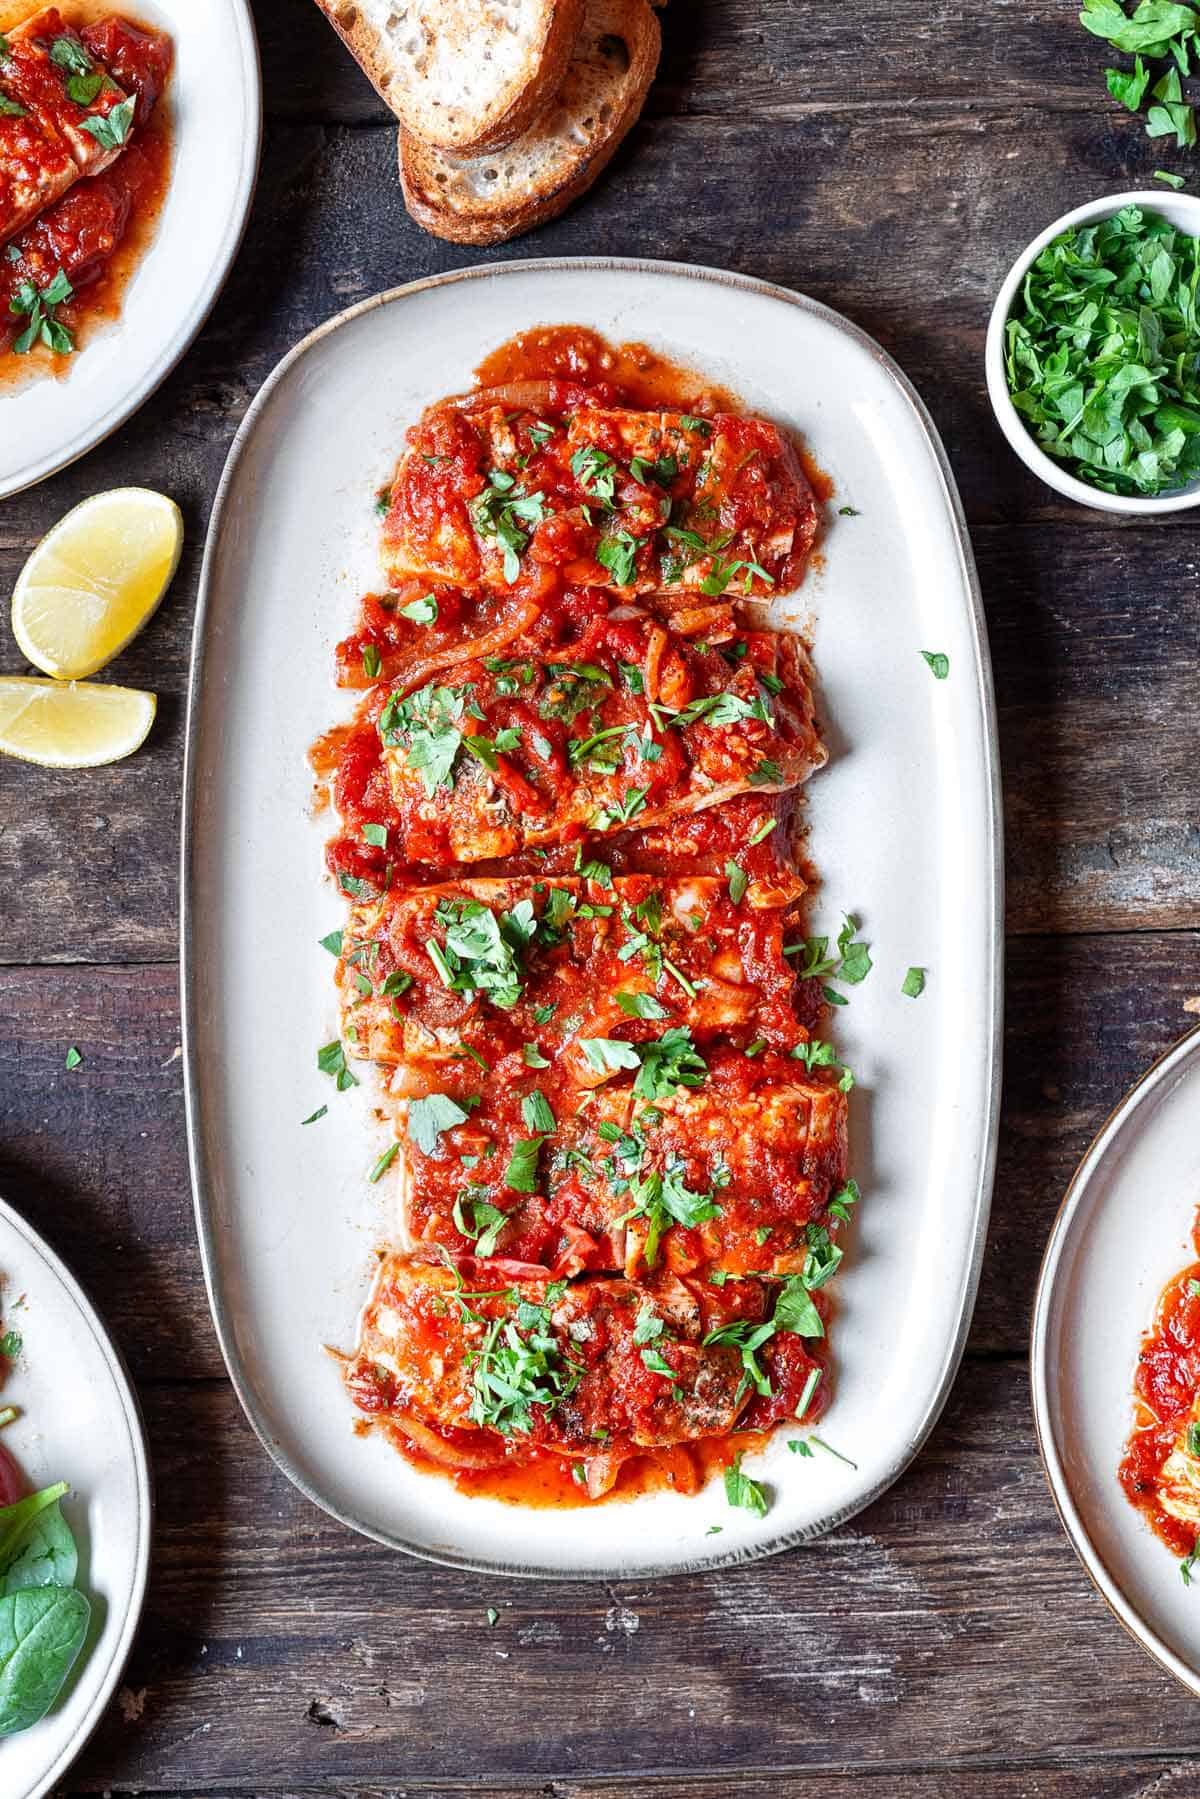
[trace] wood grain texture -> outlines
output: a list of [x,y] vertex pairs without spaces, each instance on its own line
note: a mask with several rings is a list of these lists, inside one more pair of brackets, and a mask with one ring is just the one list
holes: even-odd
[[[997,0],[985,16],[943,0],[931,6],[863,0],[850,9],[836,0],[806,0],[798,29],[796,0],[689,0],[663,9],[664,57],[646,110],[655,117],[753,114],[764,123],[817,111],[869,111],[890,100],[924,111],[967,100],[983,112],[1027,109],[1035,86],[1038,109],[1106,113],[1115,127],[1138,129],[1104,91],[1103,67],[1115,57],[1075,23],[1077,10],[1042,1]],[[351,57],[339,50],[311,0],[254,0],[271,116],[291,120],[313,117],[359,125],[386,123],[391,116]]]
[[947,1756],[959,1769],[1115,1755],[1130,1743],[1165,1760],[1195,1752],[1195,1705],[1124,1636],[1082,1574],[1056,1521],[1032,1442],[1022,1364],[968,1362],[945,1415],[915,1467],[869,1511],[810,1547],[740,1569],[651,1583],[507,1582],[419,1563],[353,1539],[298,1496],[261,1453],[223,1384],[144,1389],[156,1459],[159,1505],[155,1568],[146,1624],[124,1680],[138,1717],[117,1705],[74,1773],[75,1791],[236,1789],[249,1792],[378,1784],[381,1769],[414,1781],[495,1783],[721,1770],[732,1783],[741,1771],[918,1770]]
[[[1067,1799],[1195,1799],[1200,1771],[1195,1760],[1148,1757],[1139,1762],[1122,1758],[1113,1762],[1073,1760],[1071,1766],[1044,1762],[1000,1769],[976,1763],[961,1768],[942,1761],[936,1773],[922,1773],[891,1765],[852,1772],[736,1773],[737,1799],[860,1799],[864,1793],[871,1799]],[[321,1787],[289,1781],[271,1787],[258,1783],[251,1789],[227,1784],[203,1789],[187,1788],[186,1799],[243,1799],[250,1790],[266,1799],[481,1799],[639,1799],[729,1799],[730,1775],[720,1771],[709,1774],[671,1774],[627,1779],[541,1778],[515,1784],[403,1780],[398,1784],[364,1784],[337,1779]],[[160,1799],[185,1799],[184,1790],[178,1788]],[[85,1790],[72,1786],[63,1790],[62,1799]]]

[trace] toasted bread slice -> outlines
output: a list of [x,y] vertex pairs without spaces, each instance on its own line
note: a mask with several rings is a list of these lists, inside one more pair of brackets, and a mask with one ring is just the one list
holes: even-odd
[[584,0],[316,0],[322,10],[405,128],[422,141],[461,156],[512,143],[546,110],[561,85],[583,18]]
[[428,232],[451,241],[480,245],[501,243],[557,216],[593,183],[638,118],[657,66],[661,45],[660,25],[646,0],[587,0],[585,19],[558,99],[541,121],[502,153],[463,159],[432,150],[401,128],[399,150],[401,180],[409,212]]

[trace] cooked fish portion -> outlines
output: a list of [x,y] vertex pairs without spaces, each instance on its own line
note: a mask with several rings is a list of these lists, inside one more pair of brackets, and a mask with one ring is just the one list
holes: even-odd
[[351,1054],[406,1069],[417,1090],[448,1064],[470,1057],[501,1081],[521,1076],[534,1059],[587,1089],[604,1079],[580,1045],[587,1040],[642,1041],[672,1026],[687,1028],[701,1043],[717,1035],[743,1047],[755,1041],[788,1051],[806,1036],[792,1003],[796,975],[784,951],[793,916],[750,881],[734,902],[727,878],[658,879],[647,875],[613,876],[604,864],[589,858],[580,877],[461,880],[417,889],[399,889],[354,907],[342,940],[337,976],[342,1006],[342,1033]]
[[807,1072],[794,1057],[699,1049],[687,1031],[673,1029],[635,1045],[587,1039],[601,1085],[583,1090],[554,1069],[484,1074],[467,1061],[445,1066],[439,1087],[410,1098],[402,1158],[406,1218],[413,1236],[462,1254],[475,1246],[570,1275],[581,1270],[708,1267],[731,1275],[799,1273],[814,1248],[824,1254],[829,1204],[846,1179],[846,1103],[836,1069]]
[[667,1275],[640,1285],[605,1278],[568,1284],[504,1263],[475,1262],[470,1278],[440,1262],[394,1255],[386,1260],[363,1316],[357,1349],[345,1372],[350,1393],[361,1410],[414,1433],[419,1445],[453,1464],[477,1467],[530,1446],[582,1458],[625,1458],[637,1451],[725,1433],[748,1399],[740,1353],[732,1344],[704,1342],[715,1329],[741,1318],[762,1319],[767,1296],[756,1284],[717,1291]]
[[646,616],[598,618],[573,654],[540,655],[514,643],[506,656],[465,660],[418,690],[380,688],[366,703],[376,726],[397,826],[389,846],[393,859],[444,868],[659,824],[677,813],[701,810],[746,792],[775,793],[795,787],[826,760],[814,717],[806,654],[796,639],[746,630],[719,648],[678,638]]
[[819,509],[795,449],[776,427],[763,419],[584,405],[566,415],[489,402],[485,394],[433,410],[412,432],[394,477],[382,543],[390,579],[440,581],[462,586],[537,590],[551,574],[568,583],[687,599],[735,593],[767,599],[794,587],[801,578],[816,534]]

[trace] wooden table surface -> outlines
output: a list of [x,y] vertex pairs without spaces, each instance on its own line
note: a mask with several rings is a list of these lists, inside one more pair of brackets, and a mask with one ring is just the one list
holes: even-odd
[[[161,390],[116,437],[59,477],[0,506],[0,592],[47,527],[84,494],[129,482],[165,488],[184,506],[188,549],[168,603],[110,674],[162,696],[151,741],[126,765],[75,774],[0,767],[0,1190],[46,1232],[100,1302],[134,1371],[149,1427],[160,1502],[149,1605],[121,1695],[62,1791],[209,1796],[551,1795],[878,1799],[1193,1799],[1200,1790],[1200,1716],[1193,1701],[1126,1638],[1082,1573],[1055,1519],[1032,1439],[1026,1357],[1031,1298],[1045,1237],[1069,1174],[1096,1128],[1136,1075],[1192,1022],[1200,985],[1200,813],[1196,785],[1200,648],[1191,514],[1145,526],[1070,507],[1026,476],[992,422],[981,377],[984,323],[1002,273],[1033,232],[1071,205],[1146,181],[1166,156],[1103,93],[1104,51],[1052,0],[923,5],[887,0],[673,0],[662,72],[643,120],[602,186],[561,221],[499,255],[622,252],[729,266],[815,294],[875,333],[916,381],[948,443],[973,531],[995,660],[1008,827],[1008,1012],[1004,1115],[991,1235],[970,1347],[942,1420],[915,1466],[871,1509],[811,1547],[737,1570],[649,1583],[508,1582],[428,1567],[358,1540],[301,1499],[258,1447],[225,1378],[203,1295],[185,1156],[177,969],[177,836],[191,615],[206,519],[230,438],[260,382],[300,335],[348,303],[410,278],[480,259],[423,236],[402,210],[391,121],[308,0],[257,0],[268,121],[257,201],[242,255],[203,335]],[[22,669],[6,629],[0,668]]]

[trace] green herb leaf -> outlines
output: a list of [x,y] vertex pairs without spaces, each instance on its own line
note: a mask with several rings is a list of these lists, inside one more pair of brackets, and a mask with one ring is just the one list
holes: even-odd
[[408,1104],[407,1127],[410,1138],[422,1153],[431,1156],[438,1154],[441,1133],[468,1121],[468,1113],[454,1100],[442,1093],[434,1093],[424,1097],[410,1100]]
[[300,1125],[305,1126],[317,1121],[327,1115],[328,1111],[328,1105],[322,1105],[302,1121]]
[[132,130],[136,105],[135,99],[131,97],[115,105],[106,116],[94,115],[87,117],[80,122],[81,129],[88,131],[104,149],[118,149],[126,143]]
[[727,1500],[731,1507],[746,1509],[757,1517],[765,1517],[770,1509],[770,1504],[763,1486],[742,1472],[743,1453],[739,1452],[732,1464],[724,1470],[724,1483]]
[[367,1180],[371,1184],[378,1183],[397,1155],[400,1147],[399,1141],[393,1141],[382,1153],[372,1167],[367,1176]]
[[661,1020],[666,1018],[669,1014],[655,996],[645,992],[620,990],[614,995],[621,1010],[630,1016],[648,1020]]
[[428,625],[437,621],[439,610],[435,596],[431,593],[398,608],[401,615],[420,625]]
[[633,580],[639,541],[623,530],[601,536],[595,552],[596,560],[611,572],[614,584],[618,587],[628,587]]
[[517,1140],[505,1173],[505,1184],[514,1191],[526,1193],[537,1192],[539,1154],[544,1138],[540,1135],[529,1139]]
[[521,1110],[523,1122],[530,1131],[540,1133],[544,1136],[554,1132],[556,1128],[556,1121],[551,1105],[540,1089],[535,1089],[521,1100]]
[[724,871],[728,882],[728,890],[731,901],[738,905],[744,896],[748,886],[748,877],[735,861],[730,860],[726,862]]
[[77,1048],[73,1045],[68,1048],[65,1058],[65,1067],[68,1071],[73,1070],[82,1064],[83,1059],[81,1054]]
[[1160,169],[1153,171],[1153,178],[1177,191],[1185,186],[1185,178],[1177,174]]
[[940,652],[933,652],[922,650],[921,654],[937,680],[943,680],[947,678],[950,666],[948,656]]
[[923,993],[925,985],[925,972],[923,968],[915,966],[910,966],[906,973],[902,984],[901,991],[904,996],[912,998],[918,997]]

